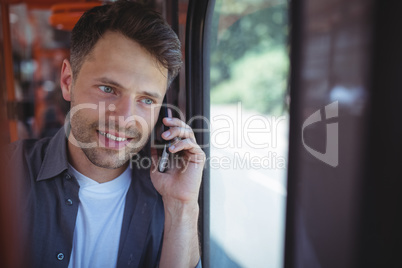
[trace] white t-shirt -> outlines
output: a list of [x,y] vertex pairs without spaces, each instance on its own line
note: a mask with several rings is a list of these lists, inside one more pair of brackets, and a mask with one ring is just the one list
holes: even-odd
[[99,183],[81,174],[70,165],[70,171],[76,178],[80,186],[79,193],[80,204],[79,205],[73,240],[73,246],[68,268],[78,268],[91,267],[104,268],[116,267],[120,236],[125,204],[126,196],[128,190],[131,182],[131,173],[129,167],[118,177],[111,181],[104,183]]

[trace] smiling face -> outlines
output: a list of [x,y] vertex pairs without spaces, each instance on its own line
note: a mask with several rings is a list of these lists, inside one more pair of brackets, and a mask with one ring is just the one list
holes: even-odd
[[127,38],[120,33],[112,32],[106,32],[96,44],[94,48],[83,64],[77,76],[73,77],[69,61],[64,60],[61,76],[61,85],[64,98],[71,102],[70,122],[71,128],[69,147],[70,158],[73,162],[89,160],[94,166],[110,169],[116,169],[125,165],[133,153],[140,151],[145,144],[156,122],[160,110],[154,104],[161,104],[167,88],[167,69],[163,67],[143,48],[136,42]]

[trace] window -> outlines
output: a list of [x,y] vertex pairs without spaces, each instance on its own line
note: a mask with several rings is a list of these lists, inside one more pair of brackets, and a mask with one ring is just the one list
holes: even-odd
[[210,49],[210,100],[211,104],[210,119],[211,127],[210,170],[210,267],[283,267],[283,258],[286,200],[286,185],[288,142],[288,115],[286,107],[286,93],[289,62],[287,47],[288,22],[287,18],[288,6],[286,1],[263,1],[216,0],[209,43]]

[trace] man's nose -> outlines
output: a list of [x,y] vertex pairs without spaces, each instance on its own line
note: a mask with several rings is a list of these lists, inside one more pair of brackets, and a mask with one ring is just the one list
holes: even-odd
[[[112,113],[116,118],[114,119],[118,120],[120,126],[121,125],[132,124],[135,122],[131,122],[136,114],[136,110],[137,106],[134,98],[132,97],[122,97],[118,101],[114,102],[111,108]],[[114,112],[113,110],[114,107]]]
[[136,107],[136,103],[134,98],[133,97],[123,96],[118,101],[114,103],[116,107],[115,106],[115,111],[114,113],[118,116],[122,116],[125,118],[127,118],[135,114]]

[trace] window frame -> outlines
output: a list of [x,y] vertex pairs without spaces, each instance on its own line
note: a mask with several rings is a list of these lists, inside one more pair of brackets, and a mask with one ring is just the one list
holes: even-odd
[[[186,113],[187,119],[193,118],[194,116],[201,115],[210,120],[210,108],[209,59],[210,55],[209,42],[213,11],[215,4],[215,0],[203,0],[205,1],[190,0],[187,13],[186,32],[185,62],[186,74]],[[209,211],[210,203],[210,173],[208,160],[210,155],[210,149],[208,145],[203,148],[207,158],[203,175],[199,198],[200,213],[199,224],[199,229],[201,249],[201,255],[203,267],[210,268],[210,215]],[[210,143],[210,135],[209,131],[195,131],[195,136],[198,143],[205,145]],[[205,121],[195,120],[190,126],[195,130],[206,130],[210,128]]]

